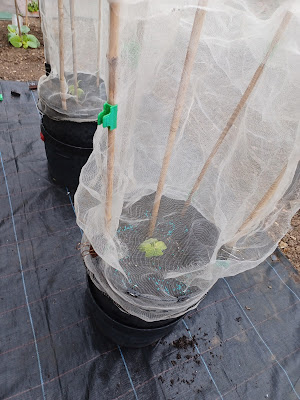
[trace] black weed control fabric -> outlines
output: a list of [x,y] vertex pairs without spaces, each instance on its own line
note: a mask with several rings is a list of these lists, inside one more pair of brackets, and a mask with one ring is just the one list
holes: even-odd
[[[39,139],[40,121],[36,106],[36,93],[30,92],[26,83],[0,81],[0,91],[5,99],[0,104],[0,314],[0,399],[37,400],[150,400],[154,399],[257,400],[265,399],[280,400],[300,400],[300,339],[299,322],[300,278],[286,259],[278,253],[253,270],[231,278],[219,280],[199,306],[181,321],[173,333],[154,345],[143,349],[120,348],[96,332],[87,309],[85,271],[82,259],[76,248],[82,234],[76,225],[72,199],[67,190],[56,187],[49,180],[43,142]],[[11,90],[19,92],[21,97],[11,97]]]

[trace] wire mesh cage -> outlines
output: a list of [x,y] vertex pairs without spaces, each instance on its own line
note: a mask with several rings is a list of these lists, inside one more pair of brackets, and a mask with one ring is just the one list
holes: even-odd
[[278,242],[288,229],[292,216],[300,206],[299,168],[300,140],[299,120],[300,64],[298,55],[300,47],[300,6],[290,1],[275,2],[250,0],[231,1],[211,0],[136,0],[102,1],[103,18],[101,44],[102,54],[108,54],[103,63],[104,79],[108,92],[108,103],[118,106],[118,124],[115,130],[98,126],[94,139],[94,150],[82,171],[75,199],[77,222],[84,232],[82,244],[87,270],[96,286],[111,297],[123,310],[146,321],[155,321],[177,317],[194,308],[219,278],[236,274],[256,266],[274,251]]
[[101,19],[101,0],[86,2],[79,0],[54,0],[41,2],[41,14],[46,60],[51,66],[51,72],[49,76],[43,76],[39,83],[39,108],[43,113],[56,120],[66,120],[79,122],[86,121],[96,121],[99,112],[102,108],[106,97],[104,84],[101,78],[101,67],[100,63],[102,26]]

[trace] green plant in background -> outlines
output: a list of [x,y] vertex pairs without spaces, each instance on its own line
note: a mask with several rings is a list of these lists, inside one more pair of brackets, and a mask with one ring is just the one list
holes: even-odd
[[125,44],[122,50],[122,57],[128,59],[132,67],[137,67],[139,58],[141,53],[141,48],[139,43],[135,41],[129,41],[129,42]]
[[148,257],[161,256],[163,255],[163,249],[164,251],[167,247],[163,241],[158,241],[158,239],[151,238],[146,240],[139,246],[139,251],[145,252],[145,255],[148,259]]
[[37,1],[31,1],[30,3],[29,1],[27,8],[29,12],[35,12],[39,11],[39,6]]
[[30,31],[29,27],[25,26],[21,26],[21,31],[22,35],[21,36],[17,34],[17,26],[13,25],[8,25],[8,40],[13,46],[18,48],[22,47],[26,48],[30,47],[31,48],[37,48],[41,45],[37,38],[33,35],[27,33]]
[[[78,83],[77,93],[78,99],[83,98],[81,97],[85,94],[84,93],[83,89],[79,88],[79,83],[80,85],[81,80],[79,80]],[[74,85],[70,85],[68,89],[69,94],[70,94],[74,96],[75,94],[75,87]]]

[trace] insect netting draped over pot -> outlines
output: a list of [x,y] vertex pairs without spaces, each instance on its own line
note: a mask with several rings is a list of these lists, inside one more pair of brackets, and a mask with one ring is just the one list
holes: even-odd
[[100,61],[101,47],[100,43],[102,32],[101,0],[90,1],[72,0],[41,1],[41,14],[46,60],[51,66],[51,72],[49,76],[43,76],[39,83],[39,108],[45,114],[54,119],[61,120],[73,120],[78,122],[87,121],[96,121],[99,112],[106,98],[105,89],[102,77]]
[[274,251],[278,242],[288,229],[292,216],[299,207],[299,172],[297,168],[300,152],[299,105],[300,85],[300,6],[290,1],[223,0],[195,1],[190,0],[128,1],[104,3],[105,14],[110,15],[103,24],[103,30],[110,33],[110,41],[106,35],[101,45],[107,55],[105,70],[105,83],[109,90],[108,103],[118,106],[117,128],[106,129],[99,125],[94,138],[94,150],[82,172],[75,200],[78,225],[83,229],[82,250],[87,270],[96,286],[107,294],[124,310],[147,321],[178,317],[195,306],[219,278],[236,274],[256,266]]

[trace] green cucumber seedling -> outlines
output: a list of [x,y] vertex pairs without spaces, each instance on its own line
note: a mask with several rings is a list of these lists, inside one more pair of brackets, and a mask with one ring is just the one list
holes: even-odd
[[32,48],[37,48],[41,45],[37,38],[33,35],[28,33],[31,29],[25,25],[21,27],[21,35],[18,35],[17,30],[17,26],[15,25],[8,25],[7,30],[8,28],[8,40],[14,47],[19,48],[23,47],[25,49],[29,47]]
[[145,252],[145,255],[147,258],[150,257],[162,256],[164,250],[168,248],[167,247],[163,241],[158,241],[158,239],[152,238],[145,240],[139,247],[140,252]]
[[[81,99],[82,98],[84,94],[84,90],[79,87],[79,85],[81,81],[80,79],[78,82],[77,95],[78,99]],[[68,88],[69,95],[70,94],[74,96],[75,94],[75,87],[74,85],[70,85]]]

